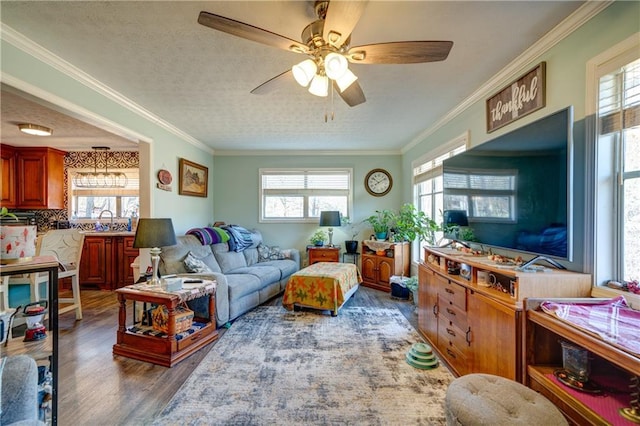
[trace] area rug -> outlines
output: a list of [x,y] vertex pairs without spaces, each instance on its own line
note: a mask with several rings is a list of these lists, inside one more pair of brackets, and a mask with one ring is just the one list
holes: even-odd
[[152,424],[159,425],[361,425],[382,425],[399,424],[436,425],[445,424],[443,401],[446,390],[453,377],[443,364],[432,370],[417,369],[407,364],[405,356],[413,343],[423,341],[399,310],[357,307],[343,308],[337,317],[313,312],[290,312],[281,307],[258,307],[237,320],[215,345]]

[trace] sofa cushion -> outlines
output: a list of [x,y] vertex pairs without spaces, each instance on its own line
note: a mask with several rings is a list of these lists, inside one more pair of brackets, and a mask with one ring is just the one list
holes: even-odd
[[260,262],[255,265],[255,267],[273,267],[278,268],[281,272],[281,278],[286,278],[297,271],[299,269],[298,265],[295,261],[287,259],[282,260],[273,260],[264,262]]
[[249,266],[245,267],[239,268],[229,272],[227,275],[246,274],[252,275],[256,277],[260,280],[262,286],[276,282],[278,282],[281,278],[281,272],[278,268],[271,266]]
[[243,253],[240,252],[230,251],[228,245],[224,243],[220,244],[215,244],[211,246],[216,259],[223,273],[226,274],[231,271],[239,268],[247,266],[247,262]]
[[242,297],[252,293],[256,292],[263,287],[263,285],[260,280],[255,275],[247,274],[228,274],[226,277],[230,304]]
[[181,274],[189,272],[184,265],[184,260],[191,251],[193,256],[205,263],[212,272],[222,272],[212,252],[211,247],[207,245],[203,246],[195,236],[192,235],[176,236],[176,244],[172,246],[162,247],[161,258],[159,266],[161,275],[172,274]]
[[247,266],[251,266],[257,263],[258,263],[259,256],[257,248],[248,248],[243,251],[247,264]]

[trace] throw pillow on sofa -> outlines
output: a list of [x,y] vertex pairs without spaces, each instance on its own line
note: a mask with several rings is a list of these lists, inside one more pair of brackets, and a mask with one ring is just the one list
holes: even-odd
[[262,244],[257,247],[259,259],[258,260],[259,262],[263,262],[271,260],[280,260],[290,258],[290,250],[281,250],[279,246],[274,246],[270,247],[266,245]]
[[188,272],[197,273],[208,273],[213,272],[202,260],[197,258],[190,251],[184,261],[185,268]]

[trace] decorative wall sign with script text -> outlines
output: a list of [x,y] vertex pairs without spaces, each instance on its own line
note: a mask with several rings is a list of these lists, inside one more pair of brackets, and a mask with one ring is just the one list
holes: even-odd
[[506,125],[535,111],[544,107],[546,100],[545,94],[546,90],[545,84],[546,66],[546,62],[542,62],[524,75],[509,85],[505,87],[486,101],[487,127],[487,132],[489,133]]

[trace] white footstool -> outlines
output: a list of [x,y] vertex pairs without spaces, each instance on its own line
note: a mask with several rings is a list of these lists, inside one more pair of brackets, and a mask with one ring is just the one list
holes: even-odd
[[455,379],[447,389],[445,400],[445,413],[448,426],[495,425],[540,425],[551,426],[568,424],[564,417],[554,404],[537,392],[515,381],[497,376],[486,374],[470,374]]

